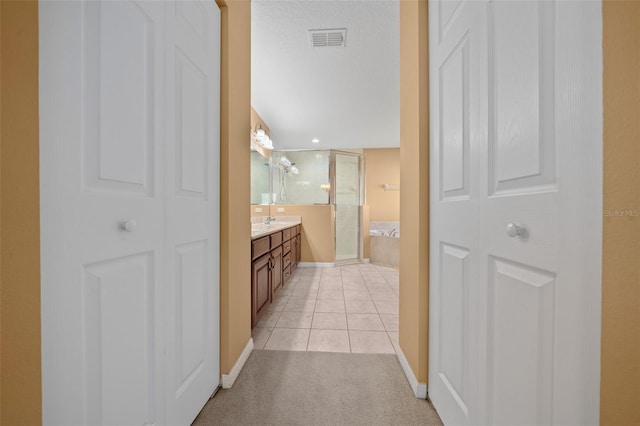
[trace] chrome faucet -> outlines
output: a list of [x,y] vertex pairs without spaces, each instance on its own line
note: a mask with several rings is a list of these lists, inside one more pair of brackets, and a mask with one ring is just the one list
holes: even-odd
[[271,222],[276,220],[276,218],[272,216],[267,216],[265,221],[265,225],[268,226],[270,226]]

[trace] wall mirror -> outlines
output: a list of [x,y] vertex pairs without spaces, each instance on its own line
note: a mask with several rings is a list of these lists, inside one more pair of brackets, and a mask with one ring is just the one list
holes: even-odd
[[270,205],[270,184],[269,159],[265,158],[260,152],[253,150],[251,152],[251,164],[250,168],[251,176],[251,204],[262,205]]

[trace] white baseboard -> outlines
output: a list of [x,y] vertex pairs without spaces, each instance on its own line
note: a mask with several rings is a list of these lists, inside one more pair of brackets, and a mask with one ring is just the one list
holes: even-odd
[[363,258],[362,261],[362,263],[370,263],[370,258]]
[[404,355],[401,348],[398,346],[396,353],[399,361],[401,365],[407,379],[416,397],[422,399],[426,399],[427,395],[427,385],[424,383],[419,383],[414,373]]
[[254,339],[250,338],[245,348],[231,370],[229,374],[222,374],[222,388],[227,389],[232,387],[239,374],[253,350],[254,346],[253,340]]
[[336,263],[328,262],[298,262],[297,266],[301,268],[317,268],[330,267],[334,267]]

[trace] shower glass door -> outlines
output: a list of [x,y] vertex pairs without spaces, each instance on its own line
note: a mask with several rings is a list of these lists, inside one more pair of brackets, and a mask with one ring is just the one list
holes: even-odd
[[335,233],[336,262],[356,261],[361,259],[361,237],[360,233],[361,223],[361,155],[333,152],[334,176],[334,185]]

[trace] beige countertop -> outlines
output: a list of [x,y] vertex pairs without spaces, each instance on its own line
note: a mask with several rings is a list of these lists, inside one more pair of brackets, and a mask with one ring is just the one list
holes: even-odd
[[256,223],[252,223],[251,238],[253,240],[270,234],[281,230],[301,224],[301,220],[293,218],[287,218],[287,220],[276,220],[267,225],[263,222]]

